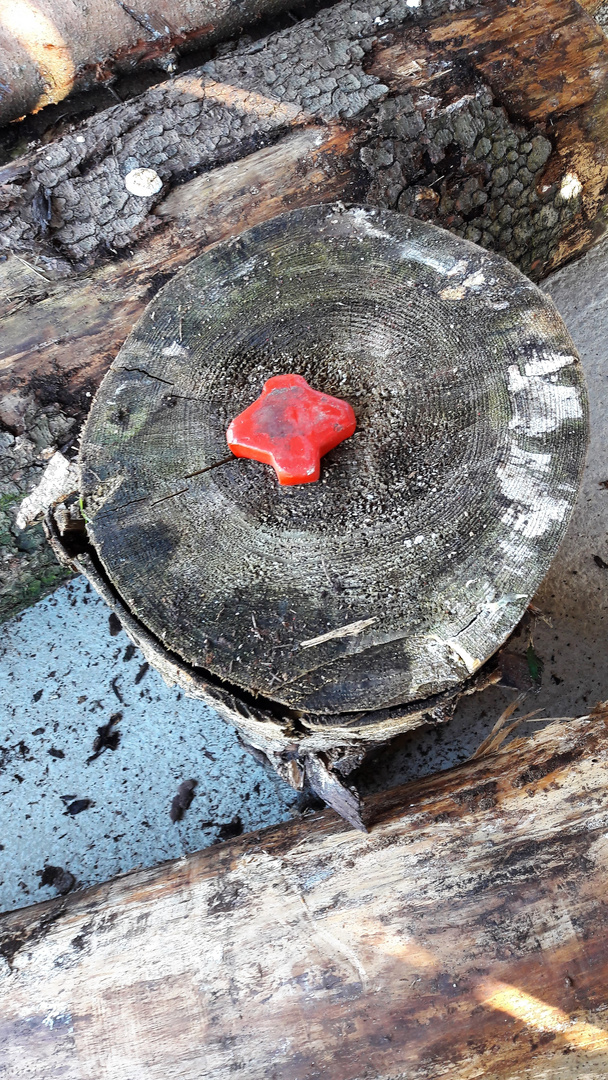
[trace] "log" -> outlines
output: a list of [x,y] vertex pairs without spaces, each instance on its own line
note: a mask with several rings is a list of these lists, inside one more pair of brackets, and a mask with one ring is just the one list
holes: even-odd
[[[185,664],[273,705],[291,730],[294,713],[307,731],[328,725],[378,737],[377,711],[423,701],[459,685],[491,657],[521,619],[560,545],[577,493],[587,445],[586,393],[578,356],[550,300],[512,265],[437,228],[393,212],[331,204],[283,214],[192,261],[149,305],[103,381],[83,430],[80,451],[80,486],[87,537],[111,584],[132,615]],[[226,440],[229,423],[258,397],[266,380],[285,373],[303,375],[314,388],[352,403],[358,426],[352,436],[324,457],[319,481],[280,488],[271,466],[231,455]],[[271,437],[281,422],[268,422]]]
[[179,56],[190,49],[208,46],[234,35],[263,17],[272,18],[294,6],[290,0],[245,0],[238,3],[213,0],[140,0],[133,4],[118,0],[96,0],[85,8],[55,0],[38,0],[35,7],[21,0],[3,6],[0,16],[0,124],[5,124],[64,100],[73,90],[82,90],[113,80],[117,74],[150,65],[170,73],[175,71]]
[[537,735],[433,777],[372,797],[368,835],[353,832],[331,811],[237,839],[152,870],[137,871],[106,884],[1,917],[0,1062],[10,1080],[111,1078],[115,1080],[226,1080],[239,1071],[250,1080],[295,1080],[406,1077],[410,1080],[485,1078],[489,1080],[603,1078],[608,1068],[608,996],[606,797],[608,782],[608,712],[605,705],[586,718],[552,721]]
[[[37,482],[47,454],[73,441],[98,383],[149,298],[182,264],[216,241],[287,208],[340,197],[393,208],[433,222],[506,255],[534,278],[540,278],[592,244],[603,227],[604,188],[608,179],[607,126],[608,44],[598,25],[574,0],[489,0],[454,15],[443,1],[416,10],[402,0],[344,2],[310,19],[216,60],[89,119],[74,131],[0,170],[0,247],[7,257],[0,267],[2,284],[0,377],[1,469],[0,535],[5,557],[0,572],[0,615],[7,616],[45,589],[49,563],[38,532],[21,533],[13,527],[20,500]],[[136,166],[154,168],[163,184],[160,193],[143,199],[125,190],[125,174]],[[220,206],[223,187],[234,213],[224,222],[208,205]],[[301,169],[296,155],[299,137],[321,140],[303,151]]]

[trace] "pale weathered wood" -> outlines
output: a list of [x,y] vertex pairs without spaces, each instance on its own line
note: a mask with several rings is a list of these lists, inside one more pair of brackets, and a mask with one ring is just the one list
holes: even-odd
[[608,744],[605,709],[586,719],[555,721],[530,740],[518,740],[501,753],[373,798],[369,809],[373,822],[368,836],[353,832],[331,812],[241,838],[172,863],[2,917],[0,924],[4,970],[0,983],[0,1064],[9,1080],[224,1080],[239,1074],[250,1080],[381,1080],[524,1080],[603,1080],[608,1072],[608,938],[606,933]]
[[[284,201],[279,193],[285,158],[280,149],[274,197],[286,208],[293,191],[297,206],[339,196],[401,209],[503,252],[537,278],[590,245],[602,226],[603,193],[608,175],[606,107],[608,68],[605,39],[592,19],[570,0],[496,0],[453,15],[442,1],[414,8],[401,1],[340,3],[313,18],[150,91],[85,122],[79,128],[0,171],[0,244],[9,257],[0,267],[4,285],[0,367],[0,421],[5,429],[0,466],[0,541],[5,556],[0,573],[0,614],[6,615],[46,588],[49,570],[35,533],[17,537],[12,529],[20,498],[36,483],[44,462],[38,455],[73,441],[97,384],[151,294],[179,266],[182,237],[162,211],[163,199],[179,201],[179,185],[194,172],[220,176],[227,159],[242,159],[241,211],[227,227],[190,230],[185,248],[188,259],[218,238],[272,215],[262,207],[267,189],[252,181],[247,156],[267,142],[282,141],[288,128],[316,128],[333,148],[326,156],[321,145],[314,168],[306,152],[301,179],[290,169]],[[124,173],[134,160],[159,171],[165,187],[155,199],[125,199]],[[238,185],[238,166],[229,183],[233,196]],[[249,217],[248,192],[255,206]]]
[[[433,227],[387,211],[321,205],[274,218],[190,263],[152,302],[106,375],[83,431],[79,460],[88,535],[112,584],[130,610],[164,647],[198,670],[296,711],[302,722],[361,711],[371,712],[429,698],[458,685],[485,663],[512,631],[544,576],[568,524],[584,460],[587,435],[585,389],[575,348],[550,300],[508,262]],[[346,398],[357,413],[357,432],[324,458],[320,482],[281,489],[271,467],[231,456],[225,443],[228,423],[257,397],[268,377],[296,371],[318,390]],[[355,623],[358,633],[340,633]]]
[[135,66],[149,65],[172,72],[176,70],[178,55],[189,49],[213,44],[231,36],[263,17],[271,19],[294,4],[289,0],[162,0],[137,0],[133,4],[122,0],[92,0],[86,6],[54,0],[37,0],[35,5],[18,1],[13,4],[4,4],[0,20],[0,123],[4,124],[63,100],[74,90],[81,90],[112,80],[117,72],[131,72]]

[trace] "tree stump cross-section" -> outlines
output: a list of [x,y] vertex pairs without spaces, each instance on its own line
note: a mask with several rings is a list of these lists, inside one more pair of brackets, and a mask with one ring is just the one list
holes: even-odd
[[[109,579],[130,612],[169,650],[191,666],[295,713],[339,725],[340,713],[372,712],[456,689],[505,641],[547,570],[574,505],[586,444],[586,399],[578,358],[552,303],[509,263],[437,228],[389,212],[340,206],[307,208],[272,220],[196,260],[158,294],[119,354],[99,391],[82,437],[81,470],[88,534]],[[224,435],[231,420],[254,400],[269,377],[284,373],[299,373],[316,389],[349,400],[357,415],[357,432],[323,459],[320,483],[281,489],[268,465],[229,456]]]

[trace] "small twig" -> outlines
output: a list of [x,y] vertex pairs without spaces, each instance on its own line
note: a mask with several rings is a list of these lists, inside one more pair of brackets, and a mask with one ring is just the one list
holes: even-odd
[[304,649],[319,645],[331,640],[354,636],[358,635],[373,624],[377,622],[377,617],[372,617],[367,619],[359,620],[323,634],[317,637],[300,642],[300,648]]
[[212,464],[188,474],[185,474],[184,479],[189,479],[191,478],[212,470],[224,464],[237,460],[237,459],[233,454]]
[[494,752],[499,749],[511,732],[523,722],[530,719],[545,710],[538,709],[523,715],[511,723],[507,723],[512,715],[525,699],[526,694],[522,693],[510,703],[499,717],[488,736],[483,741],[469,760],[473,760]]
[[123,104],[123,100],[116,91],[110,83],[111,82],[106,82],[105,87],[116,100],[118,103]]

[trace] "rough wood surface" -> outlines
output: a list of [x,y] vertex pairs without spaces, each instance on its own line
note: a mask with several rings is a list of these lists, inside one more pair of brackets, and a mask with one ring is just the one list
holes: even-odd
[[[471,1],[464,12],[449,13],[447,1],[435,0],[418,11],[402,0],[366,0],[356,7],[346,0],[295,26],[211,62],[94,117],[74,131],[2,169],[1,249],[39,253],[63,258],[63,266],[47,269],[66,272],[131,245],[168,188],[188,176],[242,156],[281,134],[285,126],[352,120],[364,136],[374,131],[383,144],[361,155],[367,173],[386,188],[377,198],[390,206],[408,189],[426,187],[431,192],[407,208],[432,220],[442,216],[440,177],[448,176],[454,229],[476,228],[486,245],[504,249],[527,270],[533,236],[539,246],[537,274],[554,265],[553,253],[562,231],[578,222],[580,246],[600,211],[598,185],[608,168],[604,160],[608,46],[601,28],[572,0]],[[165,187],[153,198],[139,198],[125,191],[124,176],[135,163],[156,169]],[[507,239],[489,229],[502,209],[511,209],[511,222],[529,228],[528,235]],[[565,166],[584,169],[576,189],[560,195]],[[562,127],[578,120],[585,145],[564,138]],[[547,168],[552,182],[543,186]],[[391,64],[382,62],[390,49]],[[498,166],[507,173],[492,176]]]
[[73,91],[111,80],[117,72],[129,71],[137,65],[150,64],[170,72],[175,71],[178,55],[189,48],[205,45],[230,37],[261,17],[271,18],[292,5],[285,0],[170,0],[139,0],[132,4],[119,0],[96,0],[84,6],[58,0],[38,0],[35,6],[24,0],[12,0],[0,9],[0,123],[4,124],[63,100]]
[[131,328],[161,284],[196,255],[218,241],[286,209],[315,201],[358,194],[349,155],[353,136],[336,124],[323,129],[309,128],[289,134],[275,146],[252,153],[244,161],[224,166],[175,188],[157,208],[155,219],[160,225],[131,257],[105,263],[81,277],[52,284],[14,255],[4,265],[6,287],[0,377],[0,544],[5,558],[0,568],[0,618],[5,618],[37,598],[65,576],[44,541],[40,526],[18,530],[15,520],[23,494],[36,486],[52,450],[72,446],[98,385]]
[[1,978],[0,1063],[10,1080],[226,1080],[239,1072],[250,1080],[360,1080],[444,1080],[575,1080],[603,1080],[608,1071],[608,950],[606,933],[608,742],[604,710],[589,718],[553,722],[531,740],[518,740],[497,756],[475,760],[429,779],[373,798],[371,831],[366,837],[351,830],[331,812],[247,836],[153,870],[137,872],[95,888],[4,916],[0,921],[4,970]]
[[[116,359],[94,402],[80,442],[81,483],[88,534],[109,578],[128,608],[163,644],[192,666],[305,714],[336,714],[381,709],[430,697],[457,685],[479,668],[513,630],[548,568],[574,506],[586,448],[586,395],[575,349],[552,303],[512,265],[439,229],[391,212],[331,205],[298,210],[264,224],[196,259],[154,299]],[[320,482],[282,489],[269,465],[233,457],[226,448],[226,428],[274,375],[297,372],[316,389],[347,399],[357,413],[357,432],[324,457]]]
[[[0,266],[0,499],[0,541],[5,557],[0,570],[0,615],[6,616],[48,587],[53,574],[38,531],[20,534],[13,524],[20,500],[37,482],[46,453],[73,442],[96,386],[152,293],[182,265],[180,222],[187,236],[183,251],[189,259],[211,243],[287,207],[343,196],[394,208],[432,221],[504,254],[536,278],[588,247],[603,226],[602,208],[608,172],[606,106],[608,71],[605,38],[595,22],[574,2],[543,0],[474,4],[448,15],[448,4],[435,1],[414,9],[401,0],[342,2],[287,30],[276,33],[89,119],[73,131],[0,170],[0,244],[7,258]],[[165,186],[155,198],[140,199],[125,192],[124,175],[133,164],[156,168]],[[220,207],[223,183],[237,212],[224,225],[205,199],[206,177]],[[320,148],[303,152],[302,175],[298,174],[294,137],[320,135]],[[193,197],[203,198],[198,222]],[[257,157],[267,143],[269,157]]]

